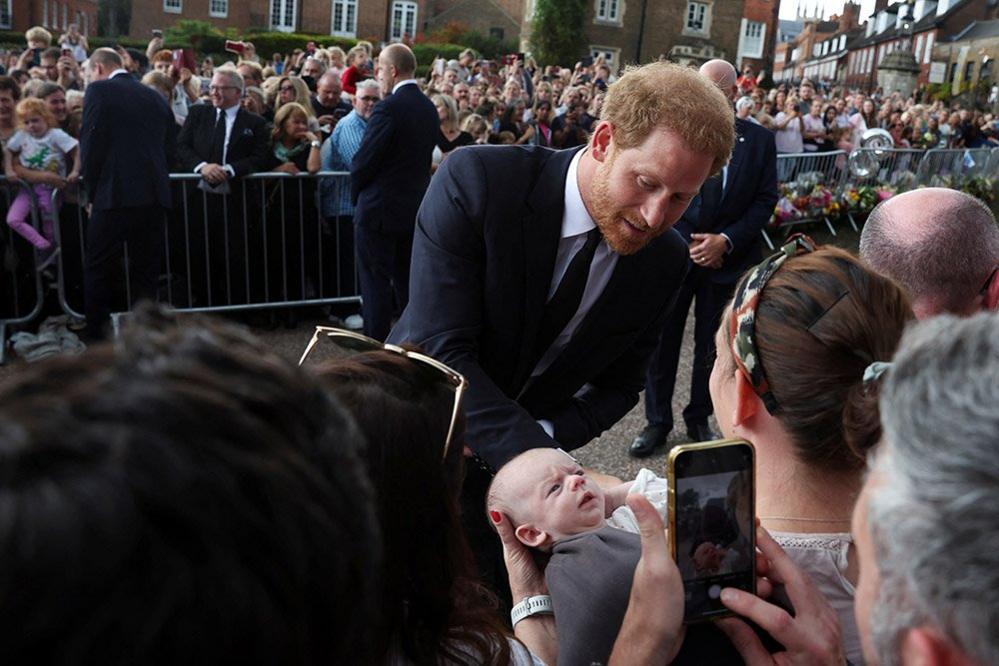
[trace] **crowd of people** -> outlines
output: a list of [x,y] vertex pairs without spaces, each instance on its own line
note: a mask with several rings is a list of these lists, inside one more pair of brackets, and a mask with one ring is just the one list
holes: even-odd
[[[668,663],[946,664],[999,662],[996,538],[999,477],[995,474],[999,229],[991,209],[968,194],[940,187],[906,191],[878,205],[865,222],[858,255],[796,235],[764,257],[759,232],[773,210],[781,136],[797,118],[823,118],[822,99],[807,82],[771,117],[751,75],[717,59],[696,70],[660,61],[615,75],[599,60],[567,69],[534,67],[530,59],[434,61],[424,82],[409,47],[310,49],[261,63],[248,42],[236,63],[195,65],[154,38],[146,55],[101,48],[86,54],[84,102],[77,132],[13,77],[0,78],[0,131],[6,121],[5,168],[34,186],[63,189],[82,176],[89,212],[86,290],[90,350],[19,368],[0,384],[0,637],[11,663],[89,663],[663,664]],[[269,192],[240,190],[248,173],[349,171],[350,186],[315,183],[316,209],[356,254],[365,334],[318,326],[296,367],[233,324],[140,306],[118,341],[100,343],[125,242],[133,300],[155,299],[170,198],[168,168],[196,183],[197,224],[185,225],[207,279],[187,287],[239,303],[255,299],[255,235],[302,283],[264,286],[307,299],[311,256],[286,252],[312,243],[307,229],[281,225],[279,238],[242,209]],[[754,544],[756,586],[717,590],[728,616],[711,623],[682,625],[688,594],[662,528],[672,517],[646,471],[624,482],[581,467],[571,454],[614,426],[638,403],[644,385],[648,425],[629,450],[640,458],[672,442],[672,392],[687,313],[695,301],[694,385],[684,417],[691,442],[715,438],[707,419],[713,413],[723,436],[753,443],[755,503],[734,508],[757,522]],[[880,112],[873,98],[829,93],[847,117],[843,138],[874,125]],[[42,254],[52,229],[26,224],[23,201],[7,218]],[[286,202],[283,190],[266,205],[297,219],[307,197]],[[46,36],[32,29],[28,44],[48,63]]]

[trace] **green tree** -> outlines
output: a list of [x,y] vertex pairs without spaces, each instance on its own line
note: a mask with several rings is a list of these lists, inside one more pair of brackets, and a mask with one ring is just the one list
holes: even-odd
[[587,43],[585,28],[588,0],[537,0],[532,26],[531,44],[534,57],[542,65],[554,65],[571,66],[586,53]]

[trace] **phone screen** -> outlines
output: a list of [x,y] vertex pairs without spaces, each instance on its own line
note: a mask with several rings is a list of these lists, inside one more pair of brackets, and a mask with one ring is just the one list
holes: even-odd
[[720,601],[720,591],[726,587],[734,587],[751,592],[755,591],[754,461],[752,448],[748,443],[738,441],[712,446],[679,447],[671,457],[674,504],[672,516],[674,552],[683,581],[685,596],[685,623],[721,616],[730,613]]

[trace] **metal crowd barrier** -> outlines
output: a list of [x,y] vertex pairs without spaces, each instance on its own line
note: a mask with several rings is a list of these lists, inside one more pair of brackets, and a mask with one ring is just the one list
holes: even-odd
[[31,225],[39,232],[42,228],[40,213],[34,190],[27,182],[20,180],[13,182],[4,179],[0,188],[0,214],[4,218],[0,223],[0,365],[6,361],[7,331],[9,326],[30,322],[41,313],[44,303],[42,277],[36,261],[36,253],[32,245],[15,232],[6,222],[7,215],[13,200],[21,190],[27,191],[29,197]]
[[[809,196],[816,185],[821,185],[832,192],[834,196],[839,196],[847,174],[846,169],[847,154],[841,150],[823,152],[808,152],[777,155],[778,194],[783,198],[787,194],[796,199]],[[836,236],[836,231],[829,218],[823,214],[808,214],[797,218],[777,221],[773,226],[779,231],[796,225],[819,221],[823,222],[832,234]],[[774,249],[774,244],[764,228],[761,232],[765,241],[770,248]]]
[[996,177],[996,168],[989,171],[990,163],[994,165],[992,156],[997,149],[978,148],[976,149],[932,149],[927,151],[920,164],[919,173],[920,184],[924,185],[960,188],[966,179],[977,176]]
[[[354,259],[352,219],[323,217],[319,190],[337,198],[349,184],[349,172],[322,172],[315,174],[258,173],[231,181],[229,194],[207,192],[197,174],[170,174],[173,204],[163,228],[162,255],[157,299],[182,312],[233,312],[304,306],[317,306],[360,301]],[[82,291],[64,277],[82,274],[86,259],[87,212],[77,205],[63,221],[61,243],[76,250],[65,254],[76,259],[61,262],[58,288],[61,305],[66,312],[80,317],[83,310]],[[129,256],[126,242],[120,290],[111,320],[115,329],[133,301],[128,269]]]

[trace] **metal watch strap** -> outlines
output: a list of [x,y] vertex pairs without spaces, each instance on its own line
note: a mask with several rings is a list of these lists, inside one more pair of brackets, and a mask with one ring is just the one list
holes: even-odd
[[536,614],[545,614],[549,615],[554,614],[553,606],[550,595],[538,595],[525,598],[511,609],[511,622],[514,627],[519,621]]

